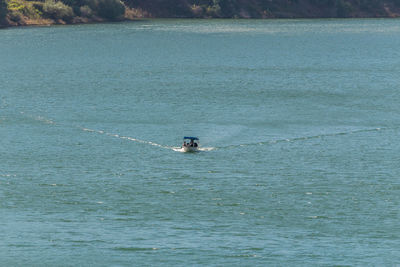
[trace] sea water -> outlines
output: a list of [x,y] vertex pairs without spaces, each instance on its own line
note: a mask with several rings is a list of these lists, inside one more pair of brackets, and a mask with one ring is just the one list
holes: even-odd
[[[356,265],[392,266],[400,263],[400,141],[400,22],[394,19],[370,19],[366,20],[149,20],[112,24],[17,28],[0,30],[0,266],[142,266],[165,265],[173,266]],[[183,136],[199,136],[202,149],[199,153],[180,153],[179,149]]]

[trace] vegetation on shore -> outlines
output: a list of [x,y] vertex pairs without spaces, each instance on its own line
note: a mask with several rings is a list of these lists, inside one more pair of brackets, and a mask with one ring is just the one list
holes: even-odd
[[114,21],[147,17],[178,18],[325,18],[348,17],[400,17],[400,0],[0,0],[0,26],[35,25],[81,23],[108,21]]
[[38,0],[31,1],[23,0],[0,0],[0,23],[7,26],[28,25],[64,24],[77,23],[97,22],[109,20],[121,20],[130,14],[125,15],[126,8],[123,2],[119,0],[64,0],[60,1],[56,0],[46,0],[42,1]]

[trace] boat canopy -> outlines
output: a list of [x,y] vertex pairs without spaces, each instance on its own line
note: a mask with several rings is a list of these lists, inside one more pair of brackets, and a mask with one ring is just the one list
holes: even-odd
[[199,140],[199,138],[195,137],[186,137],[186,135],[183,139],[195,140]]

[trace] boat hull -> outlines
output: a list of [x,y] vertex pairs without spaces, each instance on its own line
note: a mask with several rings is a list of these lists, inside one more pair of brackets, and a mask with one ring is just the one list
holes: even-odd
[[196,152],[198,151],[198,147],[183,146],[182,149],[183,152]]

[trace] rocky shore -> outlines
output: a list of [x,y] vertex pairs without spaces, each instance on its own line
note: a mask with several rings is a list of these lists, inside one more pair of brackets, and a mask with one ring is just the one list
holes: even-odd
[[121,0],[65,0],[59,1],[53,0],[37,1],[15,0],[0,0],[0,27],[15,26],[90,23],[113,21],[132,20],[142,18],[262,18],[266,19],[279,18],[384,18],[400,16],[400,0]]

